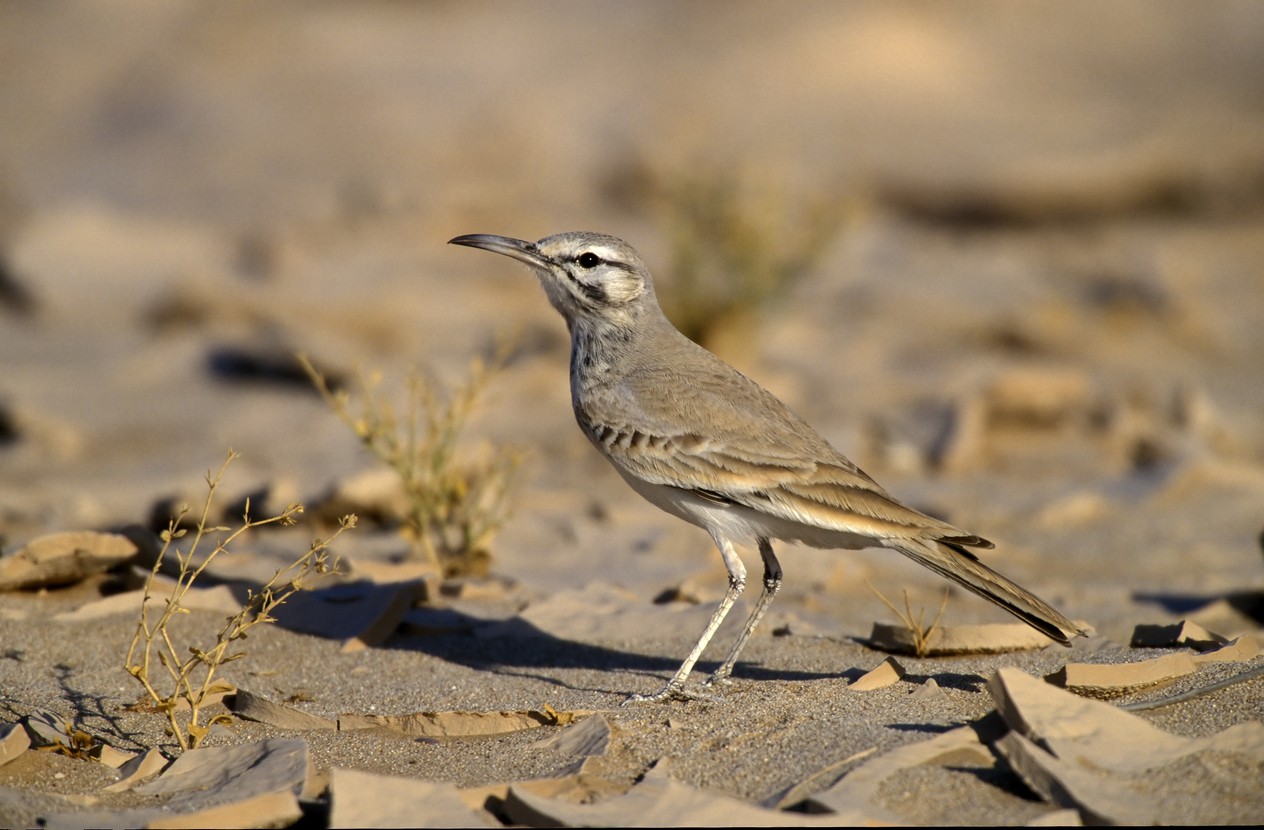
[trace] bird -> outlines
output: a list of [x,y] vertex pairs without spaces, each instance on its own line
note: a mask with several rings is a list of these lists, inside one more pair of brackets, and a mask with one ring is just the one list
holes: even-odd
[[[835,448],[773,394],[677,330],[660,308],[649,269],[631,245],[613,236],[590,232],[565,232],[533,242],[489,234],[462,234],[449,242],[505,255],[529,266],[570,331],[570,399],[580,430],[634,491],[665,512],[706,530],[721,554],[728,576],[728,588],[697,642],[672,678],[654,694],[630,696],[625,703],[706,698],[728,681],[739,656],[782,585],[783,572],[772,545],[774,539],[828,549],[886,548],[900,553],[994,603],[1063,646],[1088,633],[1043,600],[981,562],[972,549],[993,549],[993,542],[904,505]],[[700,691],[686,685],[694,667],[746,585],[746,568],[735,547],[757,548],[763,565],[762,591],[734,644]]]

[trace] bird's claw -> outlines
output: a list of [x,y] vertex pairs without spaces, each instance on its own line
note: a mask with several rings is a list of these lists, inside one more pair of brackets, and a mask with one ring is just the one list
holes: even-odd
[[649,695],[635,694],[629,696],[621,705],[625,707],[634,704],[660,702],[667,700],[692,701],[713,701],[717,699],[716,695],[704,690],[687,688],[684,684],[675,681],[671,681],[658,691]]

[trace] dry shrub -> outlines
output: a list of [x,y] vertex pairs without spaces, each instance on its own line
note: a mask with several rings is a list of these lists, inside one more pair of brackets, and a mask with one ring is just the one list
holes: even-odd
[[[258,589],[249,590],[247,600],[239,612],[227,618],[209,648],[191,644],[178,647],[170,627],[175,616],[190,613],[181,602],[205,570],[246,532],[267,525],[292,525],[304,507],[293,503],[276,515],[257,519],[250,516],[249,500],[238,527],[212,526],[210,522],[217,491],[227,468],[239,456],[231,450],[219,471],[205,475],[208,492],[192,531],[180,528],[190,509],[184,507],[160,536],[163,543],[145,584],[144,597],[137,629],[126,656],[125,669],[142,685],[152,707],[167,716],[170,730],[183,749],[198,747],[222,714],[202,723],[202,710],[216,693],[232,687],[215,678],[221,667],[246,655],[241,645],[254,626],[275,622],[272,612],[298,591],[305,589],[312,579],[336,570],[329,558],[329,545],[344,531],[355,526],[355,515],[344,516],[333,535],[312,542],[309,549]],[[176,558],[180,570],[158,618],[150,619],[150,598],[156,594],[156,581],[167,558]],[[187,549],[181,552],[177,540],[190,539]],[[212,547],[199,562],[198,553]]]
[[663,304],[670,319],[686,336],[708,347],[731,329],[742,329],[756,313],[784,298],[794,283],[818,266],[853,206],[832,193],[790,194],[785,189],[736,169],[699,166],[686,172],[663,174],[641,169],[635,175],[639,180],[627,190],[657,216],[672,242],[673,260]]
[[903,590],[904,608],[903,612],[891,602],[879,591],[866,581],[868,586],[899,619],[912,636],[915,655],[919,657],[925,657],[929,649],[929,642],[932,635],[937,628],[945,610],[949,595],[947,590],[944,591],[942,601],[934,620],[927,627],[924,622],[925,609],[919,609],[916,616],[912,612],[907,590]]
[[445,576],[477,575],[487,572],[491,542],[509,516],[508,498],[522,457],[514,448],[498,448],[479,456],[465,447],[464,432],[493,372],[500,366],[499,359],[488,364],[476,359],[465,382],[449,390],[414,371],[407,380],[406,408],[401,416],[380,388],[381,376],[360,373],[354,390],[334,389],[305,357],[299,357],[316,388],[340,420],[347,425],[372,454],[398,474],[409,506],[403,520],[415,552],[436,565]]

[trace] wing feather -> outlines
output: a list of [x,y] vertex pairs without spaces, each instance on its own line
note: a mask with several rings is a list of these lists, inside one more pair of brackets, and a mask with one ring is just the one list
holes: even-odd
[[575,393],[574,409],[581,428],[624,473],[653,484],[691,490],[708,499],[727,501],[786,520],[825,529],[882,537],[924,536],[951,539],[961,545],[990,546],[987,541],[903,505],[770,393],[687,340],[676,347],[696,351],[690,359],[715,364],[714,371],[693,371],[686,380],[673,372],[674,361],[648,360],[616,385],[591,388]]

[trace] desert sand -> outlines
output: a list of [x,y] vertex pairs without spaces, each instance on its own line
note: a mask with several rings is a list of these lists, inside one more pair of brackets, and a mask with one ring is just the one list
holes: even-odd
[[[67,551],[123,550],[107,571],[0,592],[0,826],[307,825],[1261,823],[1264,819],[1264,659],[1258,651],[1264,594],[1264,10],[1258,3],[324,3],[213,4],[125,2],[4,4],[0,31],[0,568],[53,534],[77,533]],[[628,694],[655,691],[677,667],[724,591],[724,570],[708,536],[639,500],[575,429],[568,399],[566,328],[522,266],[444,244],[464,232],[535,238],[566,230],[598,230],[629,240],[650,264],[668,314],[777,395],[900,499],[997,542],[985,560],[1096,632],[1068,649],[1035,643],[982,654],[1004,612],[887,551],[823,551],[781,544],[785,586],[726,687],[714,699],[621,707]],[[199,579],[195,606],[172,625],[178,643],[205,643],[247,596],[332,528],[319,519],[353,507],[361,521],[331,546],[342,567],[250,631],[242,657],[220,669],[227,692],[203,749],[183,751],[123,665],[138,619],[147,545],[181,504],[197,507],[231,447],[215,522],[307,506],[297,526],[249,531]],[[415,555],[399,527],[397,484],[313,390],[294,360],[300,352],[338,379],[376,374],[383,395],[400,403],[410,373],[445,389],[506,348],[461,436],[462,460],[512,451],[523,458],[483,574],[445,579]],[[873,626],[902,626],[880,594],[958,638],[967,654],[894,654]],[[790,277],[745,305],[724,304],[740,273],[758,266]],[[757,591],[751,587],[698,667],[716,667]],[[136,778],[110,764],[152,751]]]

